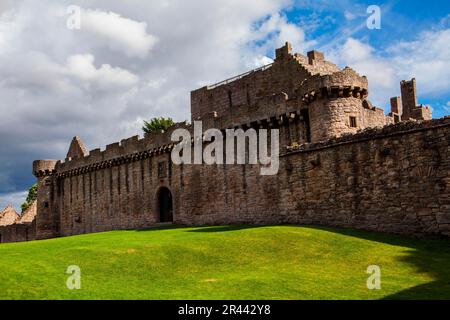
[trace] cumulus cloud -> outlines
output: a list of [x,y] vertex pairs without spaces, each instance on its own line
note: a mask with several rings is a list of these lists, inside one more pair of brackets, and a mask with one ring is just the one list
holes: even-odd
[[304,52],[312,48],[317,43],[313,40],[307,41],[304,30],[296,24],[289,22],[286,16],[279,13],[276,13],[269,16],[254,28],[253,38],[256,43],[258,43],[259,49],[266,53],[274,50],[279,47],[283,46],[286,42],[290,42],[298,52]]
[[7,11],[11,8],[12,4],[13,1],[11,0],[4,0],[0,1],[0,15]]
[[93,85],[96,88],[100,88],[104,89],[116,87],[127,87],[135,85],[138,81],[139,77],[126,70],[119,68],[115,68],[108,64],[104,64],[98,69],[94,66],[95,57],[89,53],[84,55],[73,55],[68,58],[67,66],[61,71],[76,78],[82,83],[80,84],[89,86]]
[[119,14],[112,12],[108,12],[97,10],[81,10],[81,23],[80,27],[83,32],[89,32],[97,36],[97,39],[114,50],[122,51],[130,57],[136,57],[145,58],[157,42],[159,38],[147,33],[147,23],[143,22],[139,22],[123,17]]
[[434,31],[428,31],[421,34],[416,41],[401,42],[389,48],[388,51],[393,57],[393,63],[397,65],[399,73],[402,77],[407,77],[416,76],[419,80],[419,84],[423,94],[433,95],[437,96],[450,88],[450,28]]
[[399,81],[406,79],[417,78],[419,95],[431,97],[438,97],[444,95],[450,87],[450,28],[423,32],[414,41],[404,41],[390,46],[382,51],[376,50],[371,46],[363,41],[352,38],[347,39],[344,44],[329,51],[329,56],[341,65],[348,65],[355,69],[362,74],[368,76],[371,93],[371,99],[377,104],[386,108],[389,104],[389,97],[399,95]]

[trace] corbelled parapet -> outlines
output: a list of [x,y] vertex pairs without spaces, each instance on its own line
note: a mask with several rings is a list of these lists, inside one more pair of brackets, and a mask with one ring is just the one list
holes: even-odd
[[91,150],[88,155],[81,158],[71,159],[65,162],[59,162],[56,167],[57,177],[68,177],[82,174],[116,166],[127,163],[135,162],[162,154],[171,152],[175,145],[171,139],[171,135],[174,130],[182,128],[190,130],[192,126],[185,122],[181,122],[174,125],[166,132],[146,134],[144,138],[137,136],[122,140],[118,142],[107,145],[105,150],[97,149]]
[[34,175],[38,178],[52,175],[55,173],[55,169],[58,162],[57,160],[37,160],[33,162],[33,175]]
[[298,94],[302,99],[303,102],[308,103],[318,98],[327,97],[352,97],[364,99],[368,96],[368,81],[365,76],[361,76],[351,68],[347,67],[341,71],[326,75],[316,75],[309,78],[303,82],[298,90]]

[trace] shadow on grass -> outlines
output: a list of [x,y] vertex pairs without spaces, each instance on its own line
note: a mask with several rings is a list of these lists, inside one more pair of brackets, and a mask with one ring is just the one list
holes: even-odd
[[176,225],[166,224],[168,225],[163,225],[140,229],[134,231],[141,232],[147,232],[167,230],[182,229],[190,229],[185,231],[187,232],[209,233],[224,232],[235,231],[265,227],[262,225],[234,225],[212,226],[205,226],[195,227],[183,225]]
[[187,228],[187,226],[179,225],[165,224],[167,225],[158,225],[151,227],[140,229],[132,229],[129,231],[143,232],[147,232],[158,231],[167,230],[182,229]]
[[206,226],[190,230],[187,232],[211,233],[222,232],[236,231],[264,227],[263,225],[225,225],[223,226]]
[[398,246],[406,247],[411,249],[408,256],[400,258],[399,261],[408,263],[416,268],[416,272],[430,275],[435,279],[432,282],[407,289],[386,297],[383,299],[390,300],[450,300],[450,241],[446,240],[425,240],[413,239],[406,237],[386,234],[345,229],[335,229],[324,227],[315,227],[309,226],[306,228],[316,229],[377,242]]

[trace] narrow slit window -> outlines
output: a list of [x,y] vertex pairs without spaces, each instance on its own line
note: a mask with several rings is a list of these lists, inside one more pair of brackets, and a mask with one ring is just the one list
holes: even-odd
[[357,121],[356,117],[350,117],[350,127],[355,128],[357,127]]

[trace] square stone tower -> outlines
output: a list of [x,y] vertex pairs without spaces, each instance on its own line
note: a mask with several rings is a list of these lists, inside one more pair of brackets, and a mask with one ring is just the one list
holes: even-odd
[[401,92],[403,107],[403,119],[408,120],[408,119],[412,118],[412,114],[418,103],[417,91],[416,80],[414,77],[412,80],[408,81],[402,81],[401,84]]
[[[416,79],[414,78],[409,81],[401,81],[401,102],[403,106],[401,115],[401,119],[406,121],[411,119],[420,120],[431,120],[432,118],[431,108],[429,106],[419,105],[418,100]],[[392,113],[398,113],[393,110],[400,111],[398,98],[392,98],[391,101]]]

